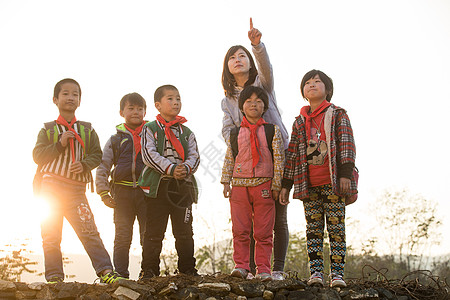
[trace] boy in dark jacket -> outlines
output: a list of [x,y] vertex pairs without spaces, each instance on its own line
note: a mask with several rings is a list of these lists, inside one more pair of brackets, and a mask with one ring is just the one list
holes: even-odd
[[55,85],[53,101],[58,108],[60,114],[57,120],[46,123],[39,133],[37,142],[33,151],[33,159],[38,165],[37,180],[40,194],[47,200],[50,208],[48,217],[42,222],[41,229],[45,262],[45,278],[50,283],[62,282],[64,278],[62,254],[60,246],[62,235],[63,218],[65,217],[72,226],[87,252],[94,268],[102,283],[112,283],[121,278],[113,270],[110,258],[99,235],[94,219],[85,194],[86,184],[92,182],[91,170],[98,166],[101,160],[102,153],[97,135],[88,122],[76,121],[75,112],[80,104],[81,90],[80,85],[75,80],[67,78],[60,81]]
[[[113,258],[115,268],[121,277],[129,278],[129,252],[132,240],[134,222],[137,217],[139,225],[141,246],[143,241],[143,235],[145,230],[146,208],[145,195],[138,185],[137,181],[144,166],[141,154],[140,134],[145,123],[144,118],[146,111],[146,100],[137,93],[131,93],[124,96],[120,102],[120,114],[126,121],[116,127],[117,133],[108,140],[104,148],[102,161],[96,172],[96,183],[97,191],[105,205],[114,209],[115,236]],[[111,184],[108,180],[111,176]]]

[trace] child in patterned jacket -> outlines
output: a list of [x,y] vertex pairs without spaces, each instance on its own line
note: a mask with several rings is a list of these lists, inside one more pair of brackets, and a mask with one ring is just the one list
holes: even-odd
[[301,83],[301,94],[311,105],[302,107],[300,114],[294,122],[288,150],[280,197],[284,202],[288,201],[290,188],[294,185],[293,198],[302,200],[307,224],[306,232],[309,261],[311,276],[307,284],[324,286],[323,271],[323,245],[324,227],[326,222],[330,240],[331,253],[330,257],[331,263],[330,286],[335,287],[345,287],[347,283],[343,280],[346,249],[345,232],[345,198],[357,193],[354,174],[356,152],[351,124],[345,110],[330,103],[333,93],[333,82],[324,72],[312,70],[305,74]]

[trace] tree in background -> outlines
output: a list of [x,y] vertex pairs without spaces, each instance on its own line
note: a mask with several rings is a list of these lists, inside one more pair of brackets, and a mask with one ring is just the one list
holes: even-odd
[[232,255],[233,254],[232,239],[227,239],[216,243],[214,238],[213,243],[209,245],[205,245],[199,249],[196,254],[197,262],[197,268],[203,273],[215,274],[219,272],[225,274],[229,274],[233,270],[234,266]]
[[12,245],[5,245],[5,250],[0,250],[5,256],[0,257],[0,280],[15,281],[20,282],[22,273],[38,273],[29,267],[37,265],[37,262],[33,262],[28,258],[23,255],[32,253],[26,249],[27,244],[21,244],[18,250],[13,250],[14,246]]
[[437,203],[418,194],[412,194],[406,189],[400,190],[385,190],[377,199],[373,211],[375,212],[377,224],[381,232],[383,238],[379,240],[378,247],[384,247],[390,250],[388,255],[392,255],[398,261],[405,264],[408,272],[429,267],[428,259],[430,252],[432,246],[438,245],[441,237],[438,230],[441,223],[437,216]]

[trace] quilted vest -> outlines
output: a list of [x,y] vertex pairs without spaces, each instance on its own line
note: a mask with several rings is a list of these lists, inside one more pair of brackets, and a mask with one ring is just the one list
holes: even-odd
[[260,158],[257,165],[253,169],[252,166],[253,161],[252,158],[250,136],[250,129],[245,127],[241,127],[238,136],[238,144],[239,152],[236,157],[233,173],[233,178],[243,178],[266,177],[273,178],[273,162],[272,155],[268,146],[264,128],[264,126],[259,126],[256,131],[258,140],[259,142]]

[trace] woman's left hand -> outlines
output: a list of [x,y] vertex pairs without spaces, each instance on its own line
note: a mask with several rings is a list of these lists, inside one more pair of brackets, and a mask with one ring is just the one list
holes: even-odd
[[262,33],[257,29],[253,27],[252,17],[251,19],[250,17],[250,29],[248,32],[248,36],[250,40],[252,45],[255,46],[259,45],[260,41],[261,41]]
[[349,192],[350,190],[351,180],[347,178],[341,177],[340,180],[340,192],[343,194],[345,194]]

